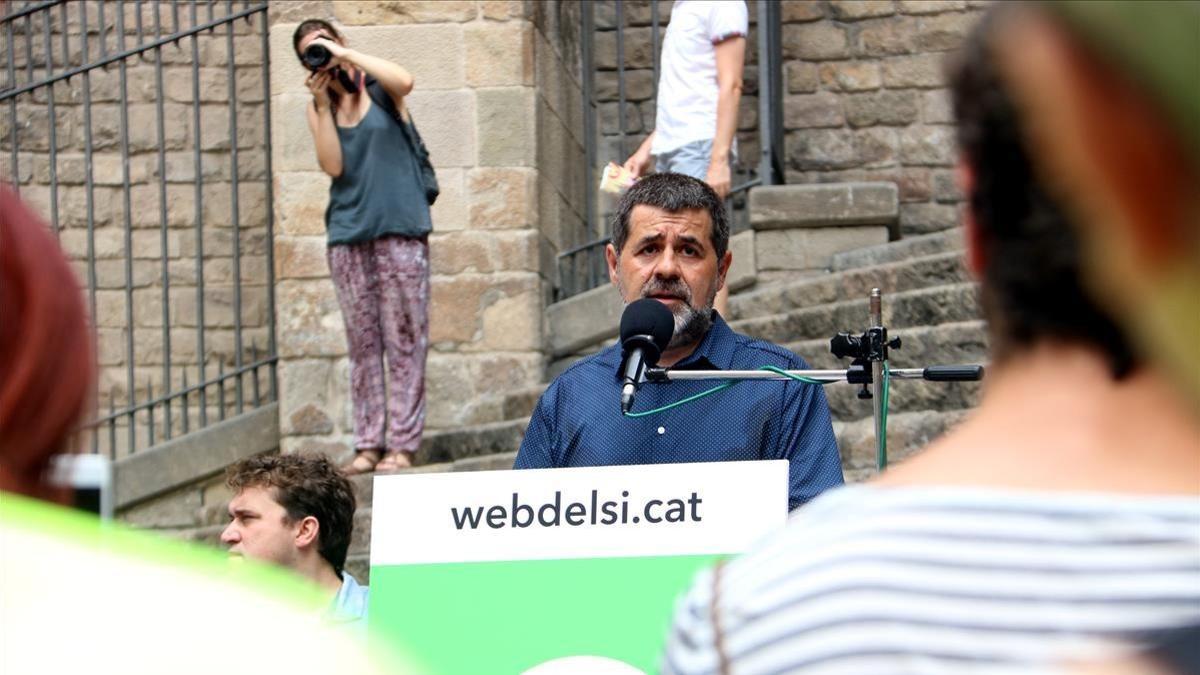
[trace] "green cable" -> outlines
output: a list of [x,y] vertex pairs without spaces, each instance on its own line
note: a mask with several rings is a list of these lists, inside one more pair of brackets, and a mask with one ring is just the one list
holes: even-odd
[[879,444],[879,455],[877,458],[877,468],[881,471],[887,467],[887,452],[886,447],[887,433],[887,419],[889,402],[890,382],[890,370],[887,361],[883,361],[882,376],[882,397],[880,414],[881,420],[881,424]]
[[[623,413],[625,417],[636,418],[644,417],[654,414],[660,413],[683,405],[731,387],[740,381],[727,381],[720,385],[678,401],[656,408],[647,411],[635,413],[631,412]],[[774,366],[762,366],[757,370],[766,370],[802,382],[819,385],[829,384],[826,382],[793,374]]]

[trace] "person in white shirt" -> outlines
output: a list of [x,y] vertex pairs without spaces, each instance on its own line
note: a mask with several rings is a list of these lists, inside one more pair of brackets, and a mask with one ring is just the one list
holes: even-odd
[[[676,0],[662,45],[661,70],[657,93],[655,128],[623,166],[637,178],[647,172],[653,155],[657,171],[681,173],[706,181],[723,200],[730,193],[739,101],[741,96],[748,17],[746,4],[741,0]],[[721,289],[715,303],[718,313],[727,314],[727,289]]]

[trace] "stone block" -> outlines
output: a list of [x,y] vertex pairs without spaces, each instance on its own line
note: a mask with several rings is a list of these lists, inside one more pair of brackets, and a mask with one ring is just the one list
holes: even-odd
[[444,167],[436,170],[440,190],[439,197],[431,209],[434,232],[448,232],[466,229],[468,223],[467,214],[467,203],[465,193],[465,169]]
[[943,125],[914,125],[901,131],[900,145],[901,159],[906,165],[949,166],[954,165],[956,158],[955,132],[954,127]]
[[965,0],[898,0],[898,7],[901,12],[908,14],[934,14],[949,11],[963,10],[966,6]]
[[533,43],[533,30],[530,24],[523,22],[497,23],[486,22],[470,24],[464,28],[463,37],[465,50],[466,83],[471,86],[489,86],[532,85],[534,80]]
[[306,108],[312,96],[301,94],[284,94],[275,96],[272,101],[272,129],[272,164],[276,177],[287,172],[320,172],[312,137],[309,131],[306,120]]
[[754,239],[755,234],[753,230],[748,230],[736,234],[730,237],[728,250],[732,253],[731,266],[726,276],[726,286],[732,293],[753,285],[756,280],[757,265],[756,261]]
[[274,179],[274,194],[275,198],[274,211],[277,226],[276,235],[301,236],[319,236],[325,234],[324,213],[327,203],[327,195],[330,178],[322,172],[292,172],[276,172]]
[[333,422],[326,413],[316,405],[310,403],[303,406],[288,416],[287,421],[284,426],[284,433],[303,435],[321,435],[333,432]]
[[879,125],[898,126],[908,125],[917,120],[918,114],[918,93],[911,91],[900,91],[886,90],[870,93],[849,95],[843,99],[846,113],[846,119],[852,127],[860,128]]
[[884,127],[874,127],[855,131],[854,144],[863,166],[869,168],[893,166],[897,163],[898,151],[900,146],[899,133],[896,129]]
[[[514,272],[498,274],[461,274],[453,276],[434,276],[431,281],[430,344],[448,343],[462,347],[487,339],[500,340],[497,336],[485,334],[483,318],[494,304],[506,299],[540,292],[537,282],[537,277],[529,273]],[[476,348],[487,346],[481,343]]]
[[816,91],[820,83],[820,78],[817,64],[798,61],[786,61],[785,66],[788,93],[808,93]]
[[825,88],[833,90],[850,91],[864,91],[877,89],[883,84],[878,63],[872,62],[833,62],[820,65],[820,79]]
[[268,16],[269,24],[273,26],[280,23],[291,23],[295,24],[309,18],[332,18],[332,2],[328,0],[291,0],[287,2],[268,3]]
[[900,208],[900,231],[904,236],[925,234],[949,229],[956,228],[960,221],[960,215],[959,208],[952,204],[920,203],[918,204],[902,204]]
[[940,203],[955,203],[962,200],[963,196],[958,186],[957,178],[954,171],[950,170],[936,170],[932,172],[932,195],[933,199]]
[[537,148],[535,114],[536,95],[532,88],[520,87],[501,88],[478,90],[477,95],[477,120],[478,148],[477,165],[482,166],[534,166]]
[[902,56],[885,59],[883,63],[883,82],[885,87],[892,88],[916,87],[923,88],[933,88],[945,86],[943,70],[943,64],[944,56],[939,53],[929,53],[910,56]]
[[499,298],[483,309],[481,317],[482,338],[477,345],[472,345],[469,351],[476,349],[486,351],[517,352],[521,351],[536,352],[542,348],[542,295],[539,278],[531,275],[525,280],[525,290]]
[[515,168],[480,168],[470,170],[467,175],[469,220],[471,229],[500,229],[529,227],[536,215],[536,173],[533,169]]
[[914,50],[914,38],[917,28],[917,21],[911,17],[892,17],[884,19],[873,19],[861,22],[855,38],[855,53],[860,56],[877,58],[883,56],[907,54]]
[[[887,225],[895,222],[898,214],[897,190],[894,185],[886,183],[848,183],[844,184],[822,184],[767,186],[753,188],[750,192],[750,221],[756,232],[771,229],[822,228],[833,226]],[[763,250],[760,243],[756,250]]]
[[850,168],[862,164],[855,149],[853,135],[849,130],[833,129],[814,129],[792,133],[787,136],[786,143],[789,165],[793,168],[801,170],[826,170]]
[[[621,129],[621,122],[618,111],[620,104],[615,102],[597,104],[597,122],[601,134],[608,135],[619,134]],[[625,112],[624,127],[627,134],[639,134],[644,130],[643,119],[637,105],[631,102],[627,102],[624,108]],[[743,118],[739,114],[739,125],[743,122]],[[743,98],[739,104],[743,104],[747,99]]]
[[982,16],[977,13],[955,12],[922,17],[919,21],[919,28],[915,40],[916,47],[922,51],[946,51],[956,49],[961,45],[965,37]]
[[340,356],[346,353],[343,322],[335,291],[331,281],[326,280],[284,280],[277,283],[276,314],[279,353],[282,358],[319,357]]
[[136,527],[148,528],[193,527],[197,525],[199,513],[202,507],[201,492],[197,489],[186,487],[171,493],[149,500],[121,512],[120,520]]
[[845,124],[841,102],[836,94],[829,92],[818,92],[813,94],[805,94],[789,96],[784,99],[784,128],[789,129],[795,129],[829,127],[839,127]]
[[542,383],[543,373],[542,356],[537,353],[501,353],[455,354],[431,352],[427,361],[426,393],[428,402],[426,422],[429,429],[457,427],[467,410],[462,401],[475,400],[489,394],[497,394]]
[[[414,90],[458,89],[466,85],[465,58],[463,27],[457,24],[389,25],[385,24],[346,28],[345,35],[350,45],[374,56],[387,59],[405,67],[414,77]],[[455,4],[452,2],[437,2],[430,5]]]
[[624,305],[617,290],[607,284],[555,303],[545,309],[549,332],[548,345],[551,357],[560,357],[569,355],[588,346],[617,335],[620,318]]
[[783,54],[785,59],[799,59],[817,61],[845,58],[850,55],[848,37],[844,27],[826,22],[808,24],[785,24],[782,29]]
[[432,235],[430,242],[431,272],[435,275],[451,275],[465,273],[487,273],[509,271],[539,272],[538,232],[531,230],[516,231],[468,232],[463,231]]
[[477,3],[472,0],[341,0],[332,3],[334,16],[342,23],[348,26],[373,26],[401,24],[450,23],[460,23],[474,20],[478,14]]
[[812,0],[782,0],[780,4],[781,18],[784,23],[793,23],[815,21],[824,18],[823,3]]
[[330,274],[326,258],[326,238],[321,236],[282,236],[276,238],[275,245],[276,279],[301,279],[326,278]]
[[[649,27],[627,28],[623,33],[624,65],[626,69],[645,69],[652,68],[654,56],[651,52],[651,39]],[[596,33],[593,45],[595,65],[600,70],[616,70],[618,66],[616,38],[616,31],[604,31]]]
[[943,89],[923,92],[921,105],[922,111],[922,121],[927,124],[951,124],[955,123],[953,107],[948,90]]
[[406,99],[415,121],[430,153],[430,158],[435,168],[475,166],[477,153],[476,96],[474,92],[465,90],[455,91],[431,91],[417,89]]
[[483,18],[495,21],[507,21],[513,19],[525,18],[527,16],[526,12],[525,3],[521,0],[484,0],[480,5]]
[[829,266],[831,257],[836,253],[888,242],[889,237],[888,226],[853,226],[845,227],[788,229],[757,231],[755,238],[756,260],[758,268],[765,271],[798,271],[823,269]]
[[[655,97],[656,87],[652,70],[641,69],[625,71],[625,101],[640,101],[649,100]],[[619,101],[618,75],[616,71],[602,71],[595,74],[595,95],[597,101]]]
[[890,0],[831,0],[829,4],[835,19],[851,21],[870,17],[887,16],[895,13],[894,3]]

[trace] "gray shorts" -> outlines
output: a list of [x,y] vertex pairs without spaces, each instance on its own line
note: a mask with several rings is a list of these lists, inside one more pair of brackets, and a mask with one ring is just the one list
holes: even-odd
[[[680,173],[702,180],[706,179],[712,152],[712,139],[690,142],[678,148],[656,156],[656,171]],[[730,152],[730,159],[731,167],[736,161],[736,152]]]

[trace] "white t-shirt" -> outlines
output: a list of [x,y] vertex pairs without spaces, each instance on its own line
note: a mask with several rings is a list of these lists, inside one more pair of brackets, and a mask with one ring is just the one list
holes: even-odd
[[659,155],[676,149],[690,142],[713,139],[715,135],[718,92],[715,45],[729,38],[748,35],[748,8],[743,0],[677,0],[674,4],[662,47],[660,80],[658,85],[655,136],[651,149],[652,154]]

